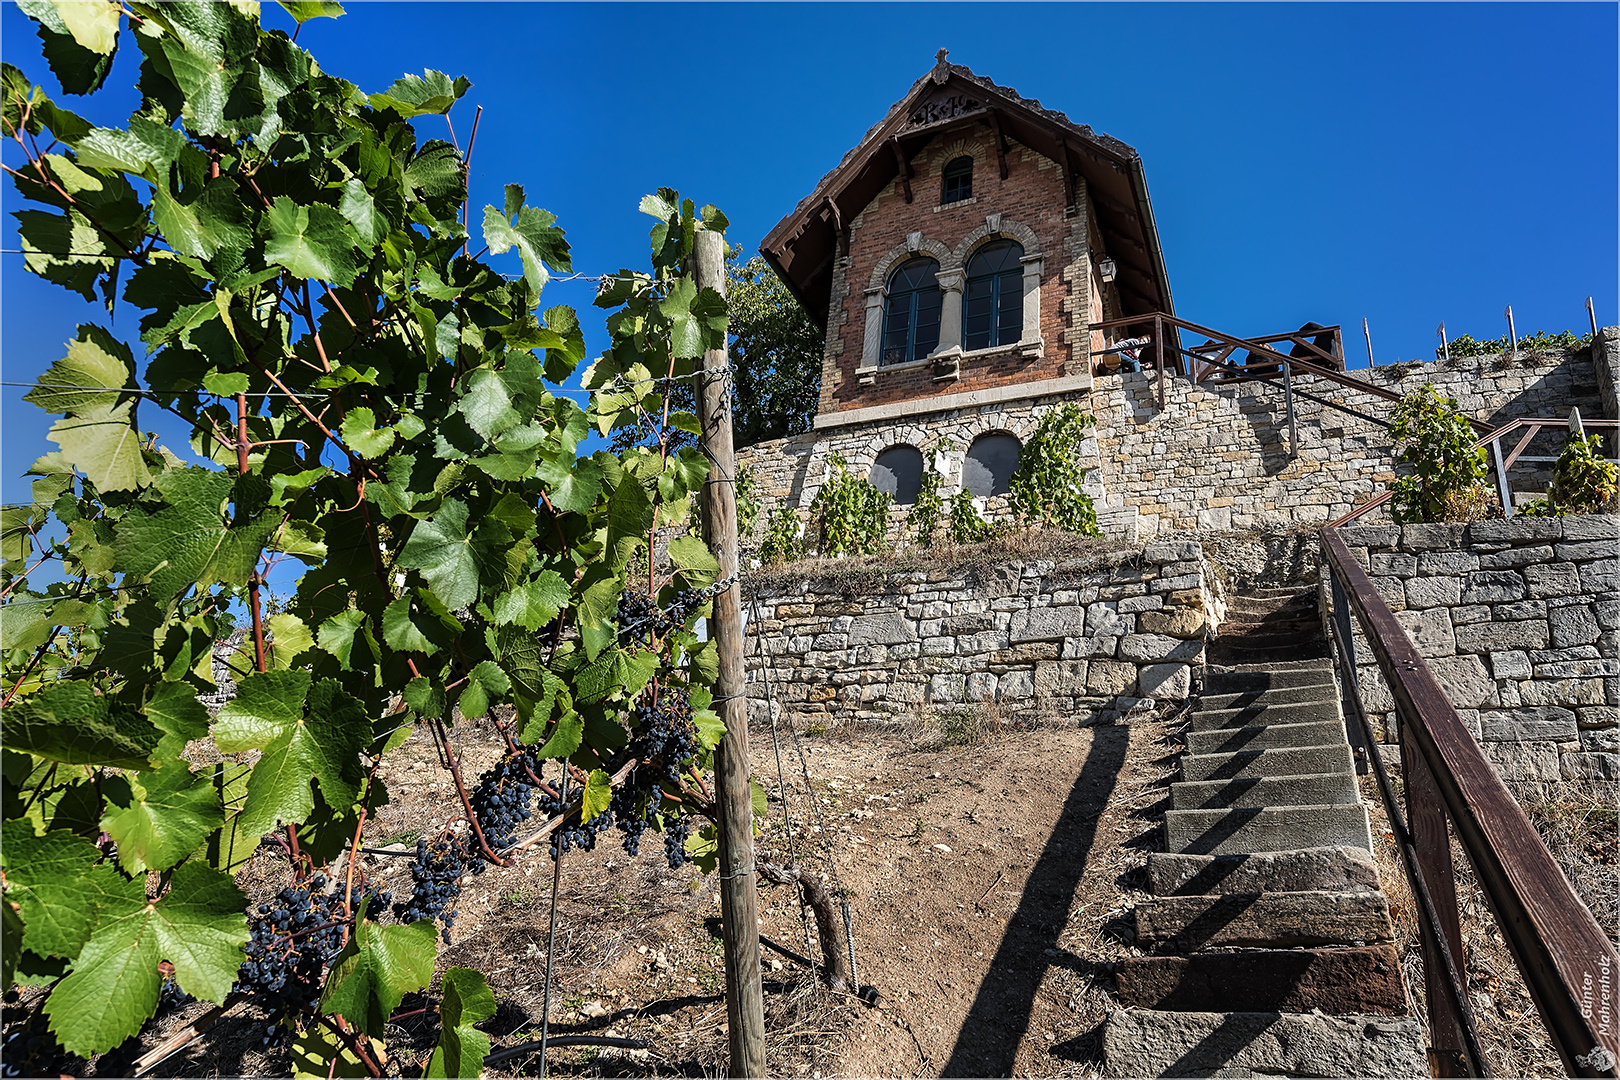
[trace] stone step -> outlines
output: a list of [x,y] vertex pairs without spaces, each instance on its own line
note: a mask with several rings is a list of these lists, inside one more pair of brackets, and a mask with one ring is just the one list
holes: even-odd
[[1140,1008],[1182,1011],[1213,1011],[1225,1005],[1241,1003],[1247,1011],[1350,1013],[1405,1014],[1408,1010],[1398,955],[1393,946],[1385,944],[1354,948],[1251,951],[1197,954],[1190,957],[1129,957],[1115,962],[1116,992],[1122,1003]]
[[1315,847],[1276,852],[1215,855],[1196,855],[1155,852],[1147,856],[1148,891],[1158,896],[1193,895],[1227,892],[1366,891],[1379,889],[1378,870],[1370,852],[1353,847]]
[[1280,705],[1336,699],[1340,696],[1337,684],[1330,676],[1318,682],[1295,687],[1282,687],[1265,690],[1256,689],[1231,693],[1205,693],[1199,702],[1202,710],[1217,710],[1231,708],[1242,708],[1252,704]]
[[1291,850],[1314,845],[1345,845],[1371,850],[1371,839],[1366,809],[1361,805],[1334,804],[1271,808],[1239,808],[1196,810],[1170,810],[1165,813],[1166,847],[1171,852],[1197,854],[1244,853]]
[[1228,612],[1227,618],[1222,621],[1219,628],[1222,636],[1260,632],[1281,632],[1286,631],[1320,629],[1320,621],[1313,613],[1285,610],[1271,613]]
[[1387,901],[1381,892],[1342,892],[1301,891],[1236,893],[1207,896],[1167,897],[1139,904],[1136,909],[1137,946],[1159,953],[1191,953],[1213,947],[1241,947],[1271,949],[1329,946],[1357,946],[1393,940]]
[[1232,807],[1271,807],[1357,803],[1361,799],[1355,776],[1351,771],[1333,773],[1293,776],[1252,777],[1199,782],[1175,782],[1170,785],[1171,810],[1214,809]]
[[1229,752],[1328,745],[1346,739],[1344,725],[1340,719],[1291,723],[1275,723],[1234,728],[1217,728],[1203,731],[1191,730],[1184,733],[1188,753],[1204,755]]
[[1308,586],[1259,586],[1247,588],[1241,593],[1239,598],[1247,597],[1260,598],[1288,596],[1302,596],[1314,598],[1318,593],[1315,585]]
[[1274,704],[1269,694],[1255,703],[1235,708],[1212,708],[1206,703],[1190,717],[1190,730],[1198,731],[1282,724],[1294,724],[1318,721],[1336,721],[1342,719],[1336,693],[1313,700]]
[[1262,750],[1247,750],[1234,753],[1188,754],[1181,757],[1182,780],[1190,782],[1251,777],[1302,775],[1353,771],[1354,767],[1349,748],[1341,731],[1336,742],[1320,746]]
[[1272,634],[1253,633],[1222,636],[1210,642],[1211,649],[1219,651],[1232,659],[1255,659],[1257,654],[1266,653],[1297,656],[1320,650],[1324,640],[1318,628],[1308,631]]
[[1182,1012],[1123,1010],[1110,1015],[1103,1034],[1103,1074],[1112,1077],[1279,1076],[1316,1077],[1343,1076],[1389,1078],[1428,1077],[1429,1067],[1422,1033],[1416,1018],[1361,1015],[1331,1016],[1269,1012]]
[[1204,677],[1204,688],[1207,693],[1237,693],[1313,685],[1333,678],[1331,660],[1305,661],[1306,666],[1279,663],[1274,665],[1239,665],[1234,667],[1208,669]]

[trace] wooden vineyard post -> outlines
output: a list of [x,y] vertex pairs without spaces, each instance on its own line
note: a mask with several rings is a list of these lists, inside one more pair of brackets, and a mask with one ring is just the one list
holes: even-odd
[[[731,1077],[765,1077],[764,1027],[748,735],[743,663],[737,515],[733,479],[735,468],[727,348],[706,351],[701,370],[694,374],[702,447],[711,464],[701,503],[704,533],[718,561],[720,580],[731,583],[715,596],[709,624],[718,655],[718,676],[714,689],[715,706],[727,730],[715,753],[718,848]],[[720,232],[698,231],[693,262],[695,285],[725,294],[724,239]]]

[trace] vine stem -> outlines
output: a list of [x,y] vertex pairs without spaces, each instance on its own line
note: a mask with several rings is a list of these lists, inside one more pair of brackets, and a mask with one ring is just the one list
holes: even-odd
[[351,844],[345,881],[345,890],[343,896],[345,916],[342,933],[343,944],[347,946],[350,936],[350,925],[353,913],[352,897],[355,868],[360,849],[363,829],[370,809],[362,805]]
[[443,747],[446,761],[472,829],[482,852],[498,866],[510,865],[507,861],[493,851],[488,844],[476,815],[473,810],[463,782],[455,756],[449,744],[448,737],[439,718],[433,718],[434,730]]
[[329,1025],[349,1049],[355,1053],[372,1077],[380,1077],[384,1074],[367,1052],[356,1036],[349,1029],[341,1016],[322,1016],[322,1020]]
[[[263,673],[267,670],[264,632],[260,597],[261,577],[256,568],[249,579],[249,600],[257,671]],[[249,471],[249,456],[251,445],[248,433],[248,404],[245,392],[236,394],[237,424],[236,452],[240,479],[245,479]]]

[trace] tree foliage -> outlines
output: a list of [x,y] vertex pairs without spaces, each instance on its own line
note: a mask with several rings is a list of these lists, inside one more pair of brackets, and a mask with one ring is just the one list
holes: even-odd
[[[375,778],[381,759],[416,727],[448,749],[445,725],[503,703],[516,709],[507,742],[574,774],[574,835],[611,800],[620,822],[642,819],[673,837],[671,859],[712,807],[696,781],[724,730],[709,704],[715,652],[694,633],[718,569],[702,542],[687,537],[655,553],[655,530],[681,520],[710,463],[673,436],[697,427],[667,394],[726,333],[726,302],[683,274],[699,230],[724,230],[725,217],[663,188],[640,205],[654,220],[650,272],[621,271],[602,281],[611,345],[584,373],[587,404],[552,391],[586,356],[575,312],[541,304],[549,274],[572,269],[565,232],[514,183],[468,227],[467,161],[444,120],[471,84],[430,70],[371,94],[325,70],[285,34],[259,26],[256,5],[29,2],[49,67],[69,95],[97,90],[120,43],[141,50],[140,105],[124,127],[99,127],[57,105],[18,68],[3,69],[4,127],[27,159],[10,171],[25,205],[15,214],[29,272],[140,318],[141,358],[100,325],[83,325],[27,399],[59,417],[49,435],[59,448],[33,463],[33,503],[4,509],[0,655],[4,659],[5,979],[53,983],[43,1009],[67,1050],[97,1054],[133,1035],[157,1007],[164,963],[183,991],[220,1003],[237,980],[249,926],[232,874],[264,839],[286,853],[294,880],[307,883],[334,860],[362,887],[354,842],[389,794]],[[318,1007],[286,1017],[304,1030],[298,1053],[372,1064],[356,1031],[379,1037],[389,1012],[432,974],[433,926],[392,924],[382,906],[341,896],[343,949],[329,963]],[[477,1076],[483,1042],[470,1025],[488,1010],[481,979],[461,974],[445,995],[445,1035],[432,1068]],[[235,658],[236,698],[212,718],[197,697],[214,691],[214,649],[238,603],[251,613],[253,650]],[[498,863],[457,773],[457,809],[421,829]],[[689,757],[646,752],[642,717],[656,713],[692,736]],[[587,435],[641,422],[654,437],[620,454],[579,451]],[[149,433],[152,409],[179,419],[201,464],[188,464]],[[269,568],[301,566],[296,592],[267,620],[260,593]],[[341,13],[334,3],[293,3],[295,19]],[[658,617],[626,619],[627,590]],[[648,795],[659,782],[679,805]]]
[[822,368],[823,334],[762,257],[756,255],[744,262],[728,262],[728,299],[731,322],[731,360],[736,370],[737,398],[734,421],[737,446],[808,432],[818,410]]

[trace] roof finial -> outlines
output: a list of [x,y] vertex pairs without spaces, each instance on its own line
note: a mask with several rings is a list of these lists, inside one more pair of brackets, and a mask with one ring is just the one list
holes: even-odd
[[942,66],[947,63],[948,50],[944,48],[940,48],[936,54],[936,61],[938,65]]
[[950,66],[947,60],[948,50],[940,47],[936,54],[936,65],[931,74],[932,81],[937,85],[942,85],[946,82],[950,72]]

